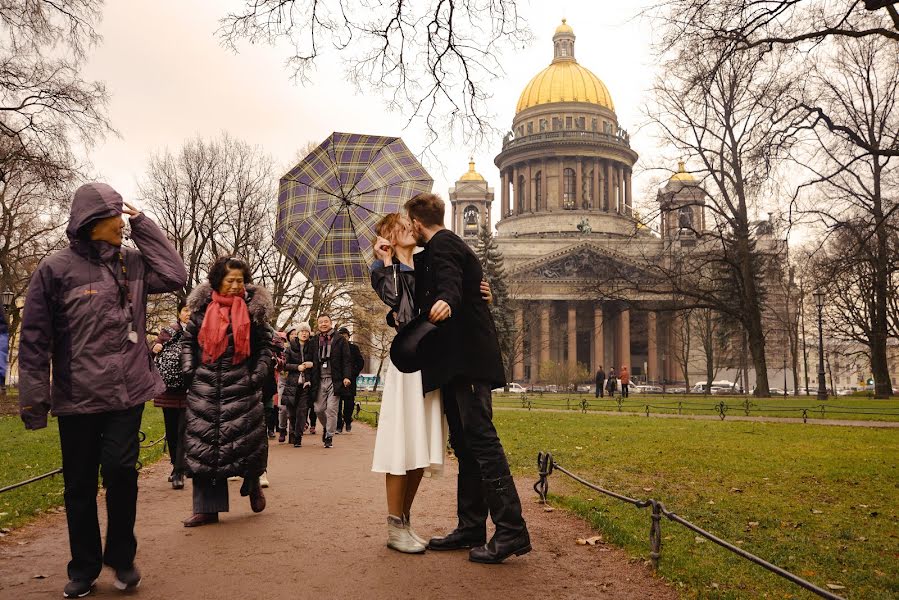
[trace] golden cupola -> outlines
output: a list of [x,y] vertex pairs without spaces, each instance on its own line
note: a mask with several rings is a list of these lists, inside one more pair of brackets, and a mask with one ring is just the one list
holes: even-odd
[[475,169],[475,163],[472,157],[469,162],[469,170],[459,178],[459,181],[470,181],[485,182],[484,177],[478,173]]
[[674,174],[673,174],[669,180],[670,182],[695,183],[696,181],[694,176],[690,173],[686,171],[685,167],[685,163],[683,161],[679,161],[678,166],[678,171]]
[[552,63],[536,75],[527,85],[520,96],[516,110],[516,114],[532,107],[554,103],[575,102],[594,104],[615,112],[610,93],[602,81],[588,69],[580,65],[575,58],[574,48],[576,39],[572,28],[564,18],[553,35],[554,55]]

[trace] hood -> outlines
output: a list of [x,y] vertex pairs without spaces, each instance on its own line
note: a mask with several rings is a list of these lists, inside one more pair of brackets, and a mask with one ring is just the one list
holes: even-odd
[[76,241],[78,230],[92,221],[122,214],[123,204],[122,196],[107,184],[94,182],[83,185],[75,192],[71,207],[69,223],[66,229],[66,234],[70,241]]
[[[251,320],[258,324],[265,324],[274,316],[274,306],[272,297],[266,288],[252,284],[246,285],[248,310]],[[212,301],[212,288],[208,282],[204,282],[193,289],[187,299],[187,306],[193,311],[203,310]]]

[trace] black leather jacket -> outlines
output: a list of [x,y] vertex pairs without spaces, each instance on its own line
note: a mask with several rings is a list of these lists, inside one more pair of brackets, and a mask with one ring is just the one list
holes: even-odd
[[417,316],[418,312],[414,306],[415,288],[414,270],[410,267],[397,262],[390,266],[384,266],[381,261],[376,261],[371,270],[371,281],[372,287],[385,304],[391,308],[391,312],[387,316],[388,324],[399,329]]

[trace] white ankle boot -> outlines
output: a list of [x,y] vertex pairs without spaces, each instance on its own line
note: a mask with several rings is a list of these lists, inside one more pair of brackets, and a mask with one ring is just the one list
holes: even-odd
[[404,524],[408,531],[410,536],[417,542],[422,545],[426,547],[428,542],[415,532],[411,525],[411,521],[409,516],[404,515],[403,520]]
[[388,530],[388,539],[387,546],[400,552],[413,554],[425,552],[426,548],[424,544],[418,542],[410,535],[409,530],[402,518],[392,516],[388,516],[387,522]]

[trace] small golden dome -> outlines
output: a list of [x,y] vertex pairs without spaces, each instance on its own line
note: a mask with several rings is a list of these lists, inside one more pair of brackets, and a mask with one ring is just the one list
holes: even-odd
[[685,171],[685,164],[683,161],[679,161],[678,166],[678,172],[673,175],[672,176],[669,181],[690,182],[695,182],[695,179],[693,175]]
[[573,28],[567,24],[567,19],[563,18],[561,24],[557,28],[554,35],[563,34],[573,34]]
[[469,170],[464,174],[460,177],[459,181],[475,181],[484,182],[485,180],[480,174],[475,171],[475,163],[472,157],[469,162]]

